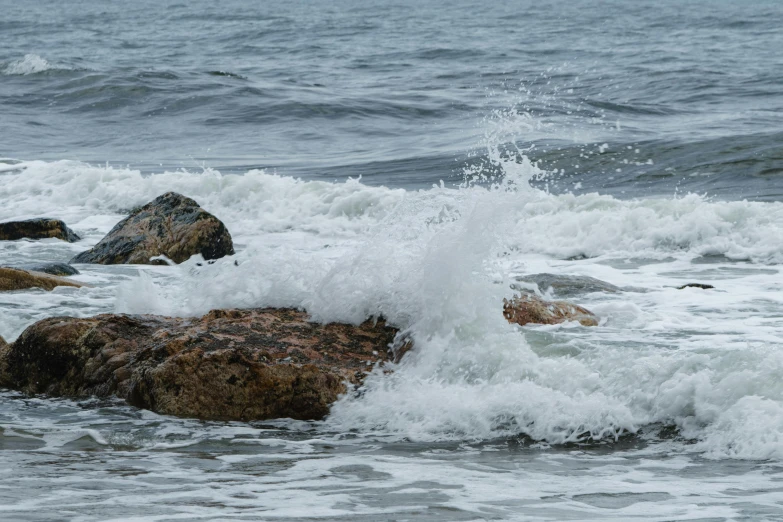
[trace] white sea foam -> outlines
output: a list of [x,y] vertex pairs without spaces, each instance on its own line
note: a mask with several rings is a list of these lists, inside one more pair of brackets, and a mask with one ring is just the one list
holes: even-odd
[[28,75],[41,72],[55,68],[50,62],[36,54],[26,54],[23,58],[12,62],[7,65],[3,71],[3,74],[8,75]]
[[[132,169],[91,166],[75,162],[28,162],[2,175],[0,219],[33,217],[41,211],[65,219],[88,239],[80,245],[46,244],[69,254],[98,240],[126,210],[171,189],[189,195],[226,222],[238,245],[237,256],[199,267],[195,259],[173,268],[88,270],[84,277],[98,278],[97,288],[75,291],[73,309],[78,315],[106,311],[198,315],[217,307],[290,306],[306,308],[316,320],[358,322],[371,315],[383,315],[412,335],[417,349],[389,375],[373,374],[362,397],[344,397],[334,408],[327,426],[340,431],[355,430],[417,440],[485,440],[522,433],[554,443],[621,436],[653,423],[676,424],[708,457],[783,458],[783,393],[778,376],[783,368],[783,327],[778,316],[783,279],[776,264],[783,261],[783,205],[776,203],[721,202],[694,195],[665,199],[620,200],[601,195],[554,195],[531,189],[526,180],[542,173],[527,161],[495,156],[506,175],[494,184],[407,191],[368,186],[357,180],[335,183],[304,181],[259,171],[223,176],[213,170],[167,172],[147,177]],[[591,275],[619,285],[645,286],[650,292],[591,296],[576,300],[602,315],[602,325],[592,330],[572,325],[519,329],[504,322],[499,305],[515,275],[542,271]],[[44,298],[15,293],[19,309],[37,308],[45,315]],[[31,314],[10,312],[13,330],[0,333],[13,338]],[[673,288],[691,280],[716,284],[717,291]],[[23,242],[15,242],[15,250],[3,250],[5,257],[35,255]],[[724,255],[723,261],[696,265],[691,260],[706,255]]]
[[56,213],[75,227],[88,231],[93,228],[103,233],[112,225],[111,221],[96,222],[96,215],[113,219],[135,206],[143,204],[167,191],[176,191],[194,198],[207,209],[219,215],[238,237],[268,232],[277,232],[295,229],[307,232],[339,232],[354,233],[365,227],[368,221],[380,216],[402,198],[404,191],[370,187],[357,180],[349,180],[343,183],[307,182],[254,170],[241,175],[223,175],[209,168],[199,172],[176,171],[147,176],[134,169],[93,166],[73,161],[44,162],[34,161],[16,164],[14,171],[0,174],[0,197],[5,203],[0,212],[0,219],[15,219],[39,216],[44,208],[47,213]]

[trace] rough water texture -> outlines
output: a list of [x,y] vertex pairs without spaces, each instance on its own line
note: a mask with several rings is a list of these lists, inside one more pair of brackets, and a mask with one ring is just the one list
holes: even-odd
[[51,318],[32,325],[12,344],[0,366],[7,368],[0,376],[0,385],[32,393],[45,393],[52,396],[118,396],[135,406],[166,414],[204,419],[245,421],[274,418],[321,419],[328,413],[330,404],[348,390],[346,384],[359,384],[366,372],[385,359],[397,332],[382,321],[367,321],[359,325],[309,323],[307,313],[289,309],[259,309],[255,310],[216,310],[197,320],[148,316],[102,315],[87,319]]
[[[324,421],[201,421],[161,415],[106,398],[60,399],[0,391],[0,518],[28,522],[66,518],[88,522],[109,520],[432,521],[771,521],[783,519],[780,486],[783,481],[783,117],[783,5],[778,1],[672,0],[441,1],[225,2],[0,1],[0,222],[51,216],[62,219],[84,239],[76,244],[55,240],[0,242],[0,265],[66,261],[95,245],[132,210],[171,190],[194,199],[230,229],[237,254],[206,264],[199,255],[176,266],[82,264],[73,280],[90,286],[0,293],[0,335],[12,342],[30,325],[57,315],[85,318],[104,313],[154,314],[194,319],[214,309],[304,308],[318,321],[358,324],[369,316],[385,316],[417,344],[390,372],[371,371],[359,392],[336,400]],[[542,299],[570,299],[600,316],[600,324],[509,324],[499,310],[511,287],[537,289],[517,278],[541,273],[598,278],[625,290],[563,296],[540,287]]]
[[161,264],[166,262],[150,258],[163,255],[175,263],[180,263],[199,253],[204,259],[211,260],[234,254],[232,238],[225,226],[221,221],[201,208],[194,200],[169,191],[151,202],[134,211],[125,219],[119,223],[93,248],[74,257],[70,263],[125,264]]
[[61,286],[76,287],[81,287],[82,285],[74,281],[41,272],[35,272],[14,268],[0,267],[0,291],[12,291],[23,290],[33,288],[39,288],[45,290],[52,290],[57,287]]
[[55,219],[40,218],[21,221],[0,223],[0,240],[39,239],[55,238],[70,242],[75,242],[80,240],[79,236],[72,231],[63,221]]

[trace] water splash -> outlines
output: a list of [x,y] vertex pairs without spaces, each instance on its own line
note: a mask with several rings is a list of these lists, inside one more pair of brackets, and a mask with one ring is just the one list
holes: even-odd
[[30,75],[56,68],[49,62],[47,60],[36,54],[26,54],[23,58],[9,63],[3,71],[3,74],[8,75]]

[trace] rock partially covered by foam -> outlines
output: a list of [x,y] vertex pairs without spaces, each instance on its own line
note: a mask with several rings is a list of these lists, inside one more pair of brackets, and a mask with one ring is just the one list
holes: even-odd
[[0,291],[8,291],[23,290],[31,288],[40,288],[46,290],[52,290],[59,286],[81,287],[82,285],[64,278],[42,273],[28,271],[16,268],[0,267]]
[[[619,287],[610,283],[589,276],[569,275],[563,275],[547,273],[537,273],[516,277],[516,281],[538,285],[537,286],[541,292],[551,291],[555,297],[563,297],[567,298],[575,296],[598,292],[607,293],[634,292],[646,292],[646,289],[637,287]],[[524,291],[525,290],[515,283],[511,289]]]
[[151,202],[133,211],[131,215],[116,225],[95,247],[74,257],[70,263],[119,264],[165,264],[162,260],[152,261],[151,258],[163,255],[178,264],[199,253],[206,259],[211,260],[234,254],[233,242],[231,236],[223,223],[217,218],[200,207],[194,200],[173,192],[169,192],[160,196]]
[[321,419],[327,414],[331,403],[351,387],[360,383],[368,370],[390,357],[389,348],[398,331],[381,321],[367,321],[359,325],[312,323],[303,311],[267,308],[248,310],[216,310],[198,319],[169,318],[160,316],[102,315],[91,318],[49,318],[29,326],[0,358],[0,384],[29,393],[44,393],[56,396],[117,396],[138,407],[166,414],[215,420],[254,420],[274,418]]
[[26,264],[13,267],[11,268],[17,268],[33,272],[45,273],[46,274],[58,276],[68,276],[77,275],[80,273],[77,269],[66,263],[33,263],[29,264]]
[[503,299],[503,314],[509,323],[524,325],[532,323],[539,324],[557,324],[569,321],[577,321],[584,326],[596,326],[598,322],[598,317],[588,310],[580,306],[564,301],[547,301],[533,294],[524,294],[516,296],[509,300]]
[[80,241],[80,237],[76,234],[61,220],[48,218],[37,218],[28,220],[0,223],[0,240],[39,239],[55,238],[70,242]]
[[550,289],[557,297],[569,297],[577,295],[595,292],[616,293],[623,291],[623,289],[615,285],[589,276],[561,275],[546,273],[540,273],[521,276],[516,278],[517,281],[536,284],[542,292]]
[[695,288],[705,290],[712,289],[716,288],[713,285],[701,283],[689,283],[684,285],[677,287],[677,289],[682,290],[688,288]]

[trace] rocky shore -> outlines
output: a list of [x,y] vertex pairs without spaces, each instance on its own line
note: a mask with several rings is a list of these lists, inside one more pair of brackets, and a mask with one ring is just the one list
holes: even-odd
[[35,394],[75,397],[96,396],[117,396],[136,406],[161,413],[214,420],[253,420],[286,417],[301,419],[320,419],[328,413],[329,406],[341,395],[360,383],[368,371],[390,359],[397,331],[382,320],[369,320],[359,325],[312,323],[305,312],[291,309],[253,309],[249,310],[217,310],[197,319],[172,318],[156,316],[104,315],[83,319],[63,317],[42,320],[29,327],[15,342],[0,350],[0,386]]
[[[135,406],[166,414],[214,420],[255,420],[275,418],[322,419],[339,396],[360,386],[367,373],[377,366],[399,361],[413,345],[382,319],[369,319],[360,325],[311,323],[305,311],[283,308],[215,310],[199,318],[177,318],[149,315],[106,314],[88,318],[52,317],[31,325],[10,345],[0,338],[0,386],[35,394],[73,397],[116,396]],[[232,238],[224,224],[188,197],[169,192],[136,209],[94,247],[74,257],[72,263],[127,264],[181,263],[195,254],[212,260],[235,253]],[[575,321],[584,326],[596,326],[600,319],[589,310],[566,301],[546,301],[542,296],[544,291],[570,297],[595,292],[637,291],[587,277],[536,274],[517,279],[533,288],[511,287],[520,293],[503,301],[502,313],[509,322],[520,326]],[[78,270],[66,263],[45,263],[18,267],[0,267],[0,291],[17,291],[33,288],[51,290],[58,286],[81,287],[80,283],[62,276],[78,275]],[[41,219],[5,227],[7,237],[34,239],[57,237],[69,241],[79,238],[59,220]]]

